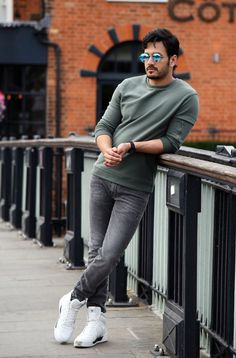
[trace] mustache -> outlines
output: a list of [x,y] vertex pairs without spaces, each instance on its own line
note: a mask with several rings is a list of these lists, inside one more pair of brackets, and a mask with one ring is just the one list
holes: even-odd
[[152,65],[148,65],[150,66],[147,66],[146,70],[156,70],[158,69],[154,66]]

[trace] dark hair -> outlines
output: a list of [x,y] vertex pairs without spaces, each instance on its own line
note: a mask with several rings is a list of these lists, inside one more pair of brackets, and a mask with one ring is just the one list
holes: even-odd
[[146,49],[149,42],[150,43],[151,42],[155,44],[157,42],[162,42],[164,46],[166,49],[168,57],[170,57],[174,55],[179,55],[179,41],[176,36],[175,36],[168,30],[164,28],[157,28],[147,33],[143,39],[143,49]]

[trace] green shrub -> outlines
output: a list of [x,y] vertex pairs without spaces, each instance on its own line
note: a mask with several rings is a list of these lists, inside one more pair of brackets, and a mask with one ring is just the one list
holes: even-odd
[[184,146],[188,146],[191,147],[206,150],[213,151],[215,152],[217,144],[218,145],[222,145],[229,146],[227,145],[234,146],[236,149],[236,142],[224,142],[206,141],[200,141],[198,142],[186,142],[185,141]]

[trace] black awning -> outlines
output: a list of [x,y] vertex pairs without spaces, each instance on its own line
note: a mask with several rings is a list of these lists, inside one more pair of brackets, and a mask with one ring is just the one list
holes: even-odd
[[40,41],[38,35],[37,37],[38,32],[35,28],[31,26],[26,26],[8,27],[0,27],[0,64],[16,64],[47,65],[47,46],[43,45]]

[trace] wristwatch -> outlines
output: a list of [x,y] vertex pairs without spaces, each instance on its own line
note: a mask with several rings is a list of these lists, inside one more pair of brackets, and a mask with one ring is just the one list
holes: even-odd
[[131,154],[136,152],[136,148],[134,143],[135,142],[131,141],[129,142],[131,146],[128,152],[129,153]]

